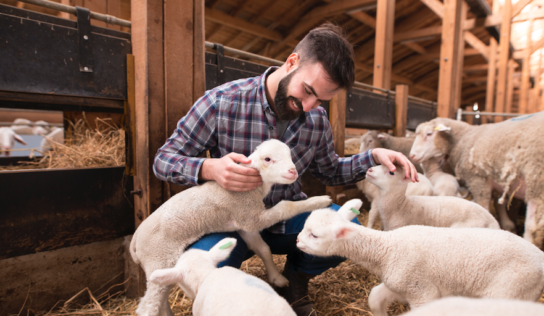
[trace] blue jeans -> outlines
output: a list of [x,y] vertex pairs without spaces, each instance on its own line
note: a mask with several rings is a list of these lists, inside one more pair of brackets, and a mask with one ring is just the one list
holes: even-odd
[[[286,222],[286,234],[275,234],[265,230],[261,232],[261,236],[270,248],[273,254],[286,254],[290,270],[294,272],[301,271],[308,274],[315,275],[321,274],[325,271],[338,265],[347,259],[340,257],[319,257],[307,254],[299,250],[296,246],[296,241],[298,234],[303,229],[305,221],[311,213],[307,212],[296,216]],[[189,249],[197,249],[208,250],[224,238],[231,237],[237,239],[237,244],[228,259],[220,263],[217,267],[228,266],[239,268],[243,262],[253,256],[253,252],[249,251],[246,244],[237,232],[225,232],[221,233],[214,233],[206,235],[189,247]],[[340,207],[334,203],[330,208],[337,211]],[[352,222],[360,225],[356,217]]]

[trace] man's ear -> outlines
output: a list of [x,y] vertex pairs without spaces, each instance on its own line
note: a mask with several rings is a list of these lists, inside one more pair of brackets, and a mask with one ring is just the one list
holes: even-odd
[[339,225],[336,225],[332,227],[332,233],[333,239],[346,239],[353,238],[356,234],[356,232],[354,228],[349,225],[343,224]]
[[154,271],[149,278],[149,281],[163,286],[175,284],[180,283],[183,279],[183,274],[180,268],[175,267],[168,269],[159,269]]
[[224,238],[213,247],[209,250],[209,255],[215,266],[228,258],[235,247],[237,242],[236,238]]
[[286,59],[287,72],[291,72],[294,69],[298,68],[298,67],[300,63],[300,55],[297,53],[293,53]]
[[444,125],[444,124],[441,123],[437,125],[434,129],[436,131],[450,131],[451,129],[451,128]]

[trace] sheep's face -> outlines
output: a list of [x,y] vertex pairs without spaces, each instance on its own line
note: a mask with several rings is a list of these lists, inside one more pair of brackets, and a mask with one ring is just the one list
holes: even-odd
[[252,166],[259,170],[263,181],[276,184],[292,184],[298,177],[298,173],[294,164],[291,158],[291,150],[287,145],[280,141],[273,139],[264,142],[256,148],[253,154],[249,157],[252,161]]
[[386,136],[380,133],[380,134],[376,131],[369,131],[361,137],[361,141],[360,152],[364,152],[370,149],[379,148],[383,148],[382,139],[383,139],[388,136]]
[[405,186],[410,180],[405,178],[405,173],[403,167],[397,166],[396,172],[391,172],[386,166],[380,165],[371,168],[367,171],[366,176],[366,180],[371,183],[375,185],[382,190],[386,190],[395,186],[400,185]]
[[414,162],[419,163],[434,157],[441,157],[448,153],[448,141],[450,128],[434,120],[419,125],[416,130],[416,137],[410,152],[410,157]]
[[329,209],[321,209],[313,211],[306,221],[303,229],[299,234],[297,238],[297,247],[302,251],[311,255],[324,256],[329,256],[328,252],[331,248],[331,246],[334,241],[331,228],[331,223],[340,220],[335,212]]

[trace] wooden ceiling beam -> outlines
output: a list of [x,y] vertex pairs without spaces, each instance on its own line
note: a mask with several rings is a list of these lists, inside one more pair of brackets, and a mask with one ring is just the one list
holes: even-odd
[[469,31],[464,31],[464,40],[471,46],[475,49],[483,56],[486,61],[489,61],[489,47],[484,43],[477,37],[472,33]]
[[530,12],[526,13],[520,14],[513,19],[512,22],[522,22],[526,21],[530,19],[539,19],[544,18],[544,9],[539,9],[537,10],[531,10]]
[[243,31],[247,33],[259,36],[278,42],[283,41],[283,37],[281,33],[270,30],[260,25],[253,23],[248,22],[248,21],[230,16],[220,11],[214,10],[209,8],[205,8],[205,18],[210,21],[224,25],[239,30]]
[[531,0],[520,0],[514,5],[513,5],[511,17],[513,18],[520,14],[523,9],[529,4],[533,1]]
[[301,23],[302,22],[307,19],[321,19],[345,13],[345,12],[362,7],[363,6],[376,3],[376,0],[338,0],[329,4],[321,6],[315,8],[307,14],[301,19]]

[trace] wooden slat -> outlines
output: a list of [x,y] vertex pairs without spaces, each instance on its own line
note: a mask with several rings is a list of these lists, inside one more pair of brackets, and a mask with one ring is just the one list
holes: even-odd
[[328,17],[333,16],[347,12],[347,11],[355,9],[365,5],[376,3],[376,0],[338,0],[329,4],[317,7],[303,17],[302,20],[309,19],[322,19]]
[[283,36],[278,32],[270,30],[260,25],[248,22],[242,19],[232,17],[220,11],[207,8],[205,8],[205,16],[207,20],[227,26],[239,30],[243,31],[250,34],[258,36],[278,42],[282,41]]
[[194,33],[193,37],[194,41],[193,72],[193,103],[197,101],[202,96],[203,96],[206,90],[205,69],[205,0],[195,0],[194,11]]
[[406,85],[397,85],[396,88],[395,102],[396,106],[396,116],[395,114],[396,120],[395,127],[393,130],[394,136],[402,137],[406,134],[407,118],[408,103],[409,87]]
[[529,89],[530,80],[529,82],[530,71],[530,66],[532,51],[532,41],[531,37],[533,28],[533,21],[531,18],[528,22],[528,26],[526,29],[526,46],[524,50],[525,54],[522,65],[522,69],[521,84],[518,107],[518,113],[523,114],[528,113]]
[[369,26],[374,29],[376,28],[376,19],[373,17],[362,11],[357,11],[359,12],[350,13],[349,15],[353,18],[368,26]]
[[[455,71],[455,75],[456,81],[454,93],[454,105],[453,110],[455,111],[461,107],[461,103],[462,95],[461,93],[462,89],[463,72],[464,60],[465,32],[461,30],[460,31],[457,50],[458,48],[457,62]],[[468,10],[468,5],[463,1],[461,4],[461,11],[460,24],[461,26],[466,19]],[[450,112],[450,116],[452,115]]]
[[438,101],[437,116],[450,118],[454,116],[454,112],[456,97],[456,91],[458,91],[457,82],[458,71],[459,51],[459,39],[462,35],[462,0],[444,0],[444,11],[442,41],[440,55],[440,70],[438,96]]
[[469,31],[464,31],[464,37],[466,42],[471,46],[479,51],[486,61],[489,61],[489,47],[484,43],[477,37],[472,33]]
[[512,19],[512,22],[521,22],[526,21],[530,19],[540,19],[544,18],[544,8],[536,10],[534,10],[534,9],[529,12],[521,14],[520,14]]
[[442,3],[436,0],[419,0],[423,3],[431,10],[441,18],[443,18],[444,14],[444,8]]
[[495,91],[496,81],[496,73],[497,47],[497,43],[494,37],[490,37],[490,48],[489,59],[488,66],[486,94],[486,101],[485,110],[488,111],[493,112],[494,104]]
[[393,50],[393,38],[395,14],[395,0],[378,0],[376,31],[376,39],[375,52],[373,85],[376,87],[386,89],[390,89],[391,83],[391,78]]
[[521,12],[528,4],[532,2],[532,0],[520,0],[513,6],[511,16],[512,18],[517,16],[517,15],[521,13]]
[[[505,0],[503,8],[503,23],[501,26],[499,49],[500,49],[499,57],[498,74],[495,112],[505,112],[506,94],[506,88],[508,69],[509,48],[510,44],[511,21],[512,7],[511,0]],[[499,122],[503,120],[502,117],[496,117],[494,122]]]
[[[476,64],[478,65],[474,65],[464,66],[463,71],[466,72],[472,72],[479,71],[488,70],[489,66],[488,64]],[[490,57],[491,55],[491,49],[490,51]],[[496,55],[496,51],[495,49],[495,53]],[[495,42],[496,44],[496,41]]]
[[505,110],[508,113],[512,113],[512,108],[514,89],[514,70],[516,66],[516,63],[511,59],[510,58],[508,65],[508,71],[507,88]]
[[[346,113],[346,109],[347,95],[346,91],[342,89],[331,100],[329,104],[330,108],[329,113],[330,114],[329,118],[333,135],[335,151],[339,157],[344,157],[345,135]],[[335,187],[327,186],[326,189],[327,194],[330,195],[334,203],[338,202],[339,195],[342,193],[342,187]]]

